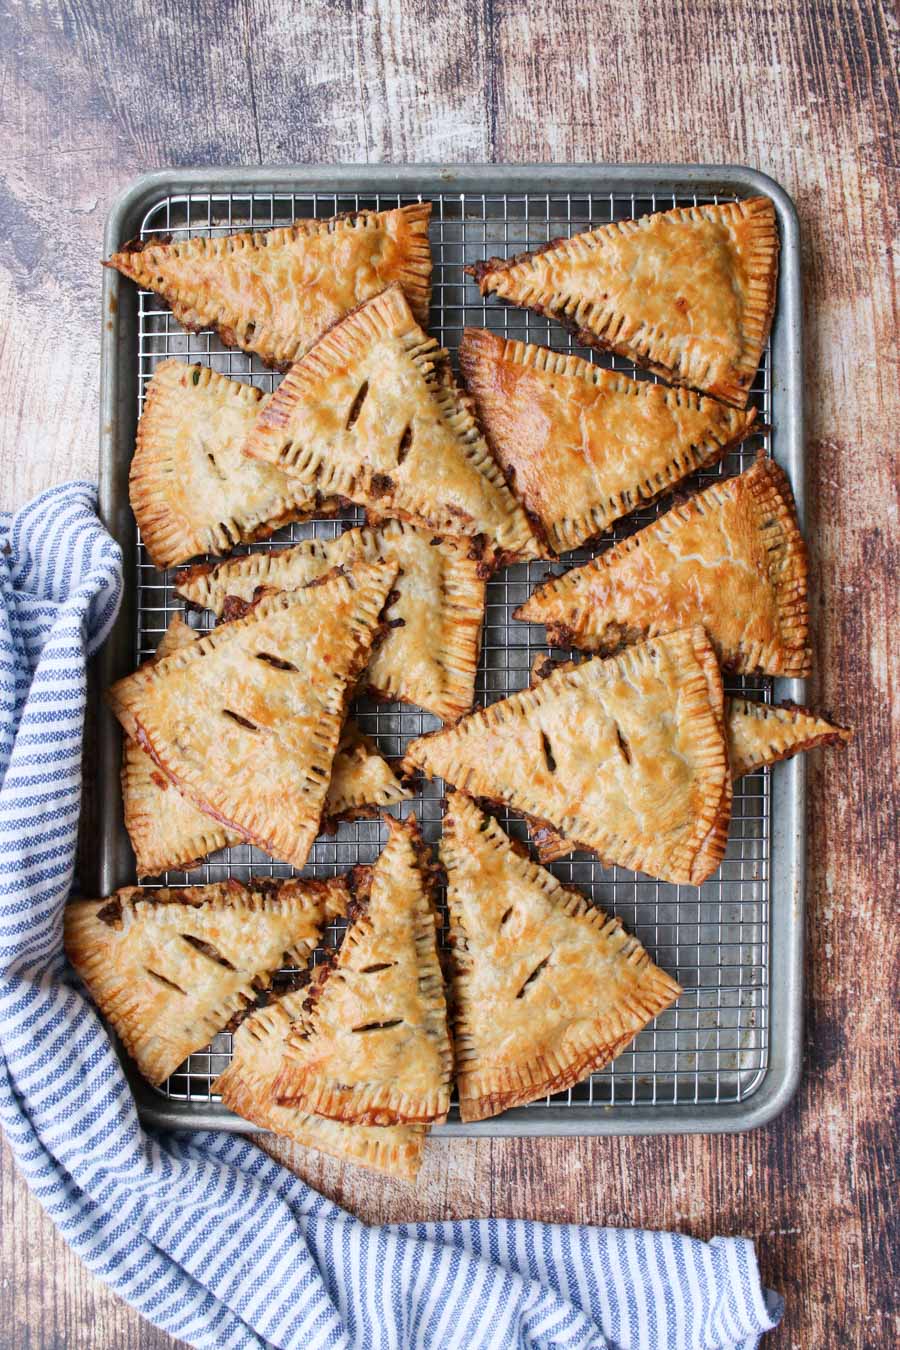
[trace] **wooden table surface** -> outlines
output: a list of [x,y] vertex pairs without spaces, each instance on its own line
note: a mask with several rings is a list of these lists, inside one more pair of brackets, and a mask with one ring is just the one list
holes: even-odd
[[[807,327],[808,505],[817,661],[809,702],[858,728],[851,750],[812,758],[810,784],[806,1066],[800,1094],[779,1120],[741,1137],[434,1142],[416,1190],[272,1147],[316,1186],[367,1220],[495,1215],[678,1229],[699,1236],[746,1233],[756,1241],[764,1280],[785,1294],[788,1314],[771,1347],[888,1346],[900,1343],[896,1290],[897,1138],[889,1119],[896,1092],[897,853],[896,760],[889,715],[896,704],[897,586],[897,294],[890,253],[896,238],[898,94],[894,7],[862,0],[699,2],[642,7],[631,0],[455,3],[421,0],[383,4],[144,0],[23,4],[0,0],[0,305],[0,506],[17,506],[47,484],[96,475],[101,231],[111,198],[135,175],[160,166],[345,162],[701,161],[750,164],[779,179],[797,203],[802,223]],[[128,1350],[172,1345],[84,1271],[18,1177],[4,1145],[0,1181],[0,1347]]]

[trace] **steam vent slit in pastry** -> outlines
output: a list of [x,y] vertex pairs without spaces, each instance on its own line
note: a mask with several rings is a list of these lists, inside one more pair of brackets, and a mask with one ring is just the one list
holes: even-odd
[[484,565],[470,555],[468,543],[438,537],[393,520],[377,528],[354,528],[330,541],[310,540],[286,549],[255,553],[216,565],[201,564],[179,573],[175,589],[191,603],[210,609],[219,617],[226,611],[229,600],[251,603],[260,588],[292,590],[355,558],[395,560],[400,570],[384,615],[389,630],[373,654],[363,680],[379,696],[411,702],[448,721],[472,708],[484,610],[486,581]]
[[326,501],[273,468],[248,460],[242,453],[243,443],[266,401],[260,390],[201,366],[170,359],[158,365],[148,386],[129,477],[130,501],[146,548],[155,566],[162,569],[204,553],[224,554],[237,544],[262,539],[291,520],[334,513],[336,503]]
[[283,996],[245,1018],[233,1036],[233,1060],[213,1085],[213,1091],[220,1094],[225,1105],[244,1119],[304,1146],[402,1180],[414,1181],[421,1163],[428,1128],[422,1125],[372,1126],[349,1124],[277,1104],[271,1094],[280,1070],[287,1038],[306,1023],[304,1005],[310,997],[309,986]]
[[465,717],[454,726],[420,737],[409,745],[403,767],[442,779],[474,797],[500,802],[551,825],[578,846],[594,850],[603,860],[671,882],[699,885],[717,869],[725,850],[732,794],[723,727],[723,692],[718,660],[703,628],[696,626],[632,646],[612,659],[564,665],[539,683]]
[[779,242],[773,203],[763,196],[726,204],[685,207],[610,224],[551,243],[537,252],[506,258],[492,258],[465,268],[477,280],[481,291],[562,321],[584,345],[612,350],[672,382],[695,388],[744,409],[770,330],[775,304]]
[[158,768],[206,814],[279,860],[302,868],[319,827],[346,710],[357,679],[367,663],[385,602],[397,573],[396,563],[359,561],[322,578],[303,589],[263,598],[248,616],[211,633],[165,659],[148,664],[110,689],[109,700],[126,733],[149,753]]
[[788,477],[772,460],[763,457],[739,476],[717,482],[586,564],[545,582],[515,613],[515,618],[547,625],[548,643],[609,654],[634,640],[702,622],[727,670],[802,678],[811,672],[806,555]]
[[257,355],[268,364],[283,369],[304,353],[324,332],[354,308],[393,283],[401,286],[418,321],[427,322],[430,301],[432,260],[428,233],[431,203],[416,203],[390,210],[353,212],[327,220],[303,220],[264,232],[251,231],[214,238],[200,237],[176,241],[134,240],[110,258],[108,264],[143,287],[161,295],[177,319],[187,330],[214,329],[224,344]]
[[615,1058],[644,1026],[678,997],[681,987],[654,964],[639,942],[574,890],[563,886],[549,872],[519,854],[496,821],[483,815],[471,800],[456,791],[449,799],[440,853],[447,875],[454,962],[453,993],[456,1069],[461,1120],[481,1120],[570,1087]]
[[[206,815],[167,778],[148,753],[127,736],[123,744],[122,791],[125,822],[135,854],[138,876],[157,876],[170,869],[189,870],[210,853],[241,843],[243,836],[222,826],[218,819]],[[391,767],[353,721],[348,719],[344,726],[334,761],[319,832],[335,827],[335,822],[379,806],[389,806],[412,795],[400,782]],[[198,640],[201,636],[175,615],[162,639],[155,658],[159,661]]]
[[693,472],[716,463],[754,430],[756,410],[740,411],[687,390],[631,379],[620,372],[602,369],[585,360],[469,327],[464,333],[460,349],[461,368],[490,446],[518,497],[556,552],[571,550],[609,527],[619,518],[659,497]]
[[245,444],[246,453],[287,473],[306,491],[346,497],[382,517],[395,517],[439,534],[470,538],[482,535],[493,554],[528,558],[542,555],[525,513],[513,496],[476,423],[469,403],[454,382],[446,352],[419,326],[401,289],[396,285],[366,303],[326,333],[289,371],[258,419]]
[[285,965],[304,966],[319,942],[324,925],[347,910],[349,891],[343,876],[326,880],[252,878],[246,885],[237,881],[180,889],[143,890],[139,887],[124,888],[106,900],[69,902],[64,911],[65,951],[102,1013],[111,1024],[145,1078],[157,1086],[252,1003],[275,971]]
[[349,912],[349,926],[326,978],[312,987],[307,1027],[291,1036],[273,1094],[277,1102],[345,1122],[374,1126],[444,1121],[449,1105],[452,1058],[442,976],[436,946],[436,916],[432,900],[432,867],[414,819],[401,823],[388,817],[389,839]]

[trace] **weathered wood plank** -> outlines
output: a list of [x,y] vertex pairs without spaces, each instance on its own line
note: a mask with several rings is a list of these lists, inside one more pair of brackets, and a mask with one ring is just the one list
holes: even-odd
[[[888,1345],[898,1340],[894,1265],[898,1233],[888,1205],[897,1172],[897,1146],[888,1124],[897,1068],[892,1009],[896,1004],[897,765],[889,715],[898,693],[887,647],[897,629],[896,284],[889,251],[896,228],[897,41],[891,7],[878,0],[707,1],[658,7],[494,0],[456,6],[232,0],[184,5],[137,0],[125,8],[75,0],[68,4],[4,7],[0,76],[0,303],[9,321],[0,333],[0,496],[5,507],[62,478],[96,474],[100,240],[112,195],[138,173],[161,165],[349,161],[701,160],[752,163],[780,180],[798,203],[804,234],[809,434],[808,526],[814,569],[818,667],[809,698],[857,725],[857,739],[845,756],[822,757],[811,768],[807,1071],[798,1099],[778,1122],[750,1136],[711,1139],[446,1142],[433,1144],[418,1188],[390,1184],[273,1143],[271,1149],[325,1192],[369,1220],[496,1214],[748,1234],[758,1240],[764,1277],[788,1296],[786,1324],[772,1346]],[[0,1346],[154,1347],[168,1343],[84,1272],[15,1176],[6,1151],[0,1164]]]

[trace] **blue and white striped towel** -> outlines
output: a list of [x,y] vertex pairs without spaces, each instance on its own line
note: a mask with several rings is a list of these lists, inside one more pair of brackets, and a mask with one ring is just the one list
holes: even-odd
[[61,955],[61,911],[72,884],[79,807],[86,659],[101,645],[115,618],[122,590],[121,554],[95,517],[93,485],[79,482],[46,491],[14,518],[0,516],[0,855],[0,1116],[21,1170],[62,1233],[91,1270],[159,1327],[197,1347],[425,1347],[494,1348],[655,1347],[751,1347],[781,1317],[781,1300],[762,1291],[751,1242],[718,1238],[708,1244],[673,1235],[489,1220],[371,1228],[346,1214],[240,1137],[214,1133],[151,1135],[140,1127],[129,1090],[106,1033]]

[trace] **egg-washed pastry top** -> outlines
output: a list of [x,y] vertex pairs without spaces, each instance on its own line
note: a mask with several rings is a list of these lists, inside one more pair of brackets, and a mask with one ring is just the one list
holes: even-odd
[[256,387],[230,379],[206,367],[169,359],[157,366],[148,385],[129,476],[129,498],[145,546],[154,564],[162,569],[204,553],[224,554],[237,544],[262,539],[292,520],[334,513],[336,502],[327,502],[272,467],[249,460],[242,452],[243,443],[266,400]]
[[[156,765],[148,753],[126,735],[124,740],[121,777],[124,819],[135,854],[138,876],[156,876],[171,869],[190,870],[210,853],[242,842],[242,836],[201,811]],[[320,832],[334,828],[337,820],[368,813],[372,807],[387,806],[411,796],[372,742],[350,718],[342,730],[320,824]],[[203,635],[190,627],[176,614],[162,638],[155,659],[161,660],[197,640]]]
[[427,1130],[422,1124],[375,1127],[346,1123],[277,1104],[271,1092],[280,1071],[286,1040],[296,1026],[305,1024],[304,1006],[310,995],[308,986],[284,995],[247,1017],[233,1035],[233,1055],[228,1067],[213,1084],[212,1091],[221,1095],[223,1104],[244,1119],[304,1146],[393,1177],[413,1182],[421,1164]]
[[254,353],[270,365],[283,368],[299,357],[330,327],[358,305],[393,283],[401,285],[419,322],[426,323],[430,304],[432,259],[428,234],[431,204],[421,202],[390,210],[354,212],[323,220],[300,220],[287,227],[177,240],[162,238],[130,241],[107,264],[164,299],[180,323],[189,330],[214,329],[224,344]]
[[156,764],[201,810],[280,860],[302,868],[318,831],[347,704],[369,654],[385,601],[396,574],[396,564],[360,561],[303,589],[264,598],[247,617],[224,626],[161,661],[149,663],[111,688],[109,701],[128,735],[147,751]]
[[493,258],[465,268],[476,278],[482,291],[562,321],[584,344],[612,350],[674,382],[695,388],[743,409],[770,331],[775,304],[779,243],[774,206],[766,196],[731,203],[685,207],[610,224],[550,243],[535,252],[503,259]]
[[452,1060],[443,980],[436,947],[436,915],[431,896],[431,867],[414,818],[403,823],[385,817],[391,836],[371,870],[366,890],[351,907],[347,932],[327,976],[312,988],[308,1025],[290,1036],[282,1070],[272,1092],[277,1101],[338,1120],[373,1126],[445,1120],[449,1105]]
[[725,668],[739,672],[801,677],[810,673],[807,556],[787,475],[772,460],[761,457],[741,475],[717,482],[586,564],[545,582],[515,613],[516,618],[547,625],[548,642],[608,654],[633,641],[695,623],[703,623]]
[[203,1047],[254,1000],[257,992],[282,965],[304,966],[318,943],[325,923],[346,911],[350,893],[342,876],[326,880],[251,878],[246,885],[234,880],[205,886],[150,890],[130,886],[103,900],[71,901],[64,910],[65,950],[104,1016],[108,1019],[143,1075],[153,1084],[160,1084],[194,1051]]
[[469,402],[454,383],[446,352],[419,326],[401,289],[395,285],[366,303],[323,336],[307,354],[292,366],[247,437],[245,452],[295,477],[305,490],[346,497],[384,517],[394,517],[446,536],[481,537],[495,556],[537,557],[542,553],[524,512],[513,496],[473,416]]
[[420,769],[430,777],[439,777],[474,797],[501,802],[553,826],[581,846],[594,850],[605,862],[641,871],[666,881],[699,884],[717,868],[725,850],[731,803],[731,782],[723,730],[723,691],[718,661],[704,630],[698,626],[634,645],[615,658],[564,665],[533,688],[523,690],[466,717],[452,727],[420,737],[409,745],[404,762],[407,771]]
[[482,814],[471,800],[457,792],[450,796],[441,845],[453,939],[454,1042],[461,1119],[480,1120],[567,1088],[608,1063],[681,992],[679,985],[654,964],[639,942],[577,892],[517,852],[496,821]]
[[579,357],[512,340],[483,329],[465,329],[460,349],[460,365],[489,443],[519,499],[556,553],[572,549],[609,527],[617,519],[661,496],[691,473],[715,463],[753,431],[756,410],[740,411],[686,389],[633,380],[620,372],[602,369]]
[[[835,725],[794,703],[770,705],[741,696],[724,698],[725,735],[731,774],[735,782],[744,776],[818,746],[844,745],[852,739],[852,730]],[[530,836],[542,862],[554,861],[572,853],[579,846],[544,821],[532,818],[527,823]],[[532,687],[561,665],[540,654],[533,663],[531,675]]]
[[792,703],[770,705],[741,696],[726,698],[726,730],[732,774],[735,779],[820,746],[835,746],[849,743],[853,735],[852,730],[832,723],[807,709]]
[[176,579],[176,590],[189,601],[223,615],[229,598],[251,603],[260,588],[291,591],[355,557],[394,560],[400,569],[384,614],[389,629],[372,656],[363,682],[383,698],[409,701],[448,721],[471,709],[480,647],[486,585],[484,564],[471,557],[467,542],[441,538],[400,521],[389,521],[377,528],[352,528],[333,540],[310,540],[285,549],[257,552],[216,565],[198,565],[181,572]]

